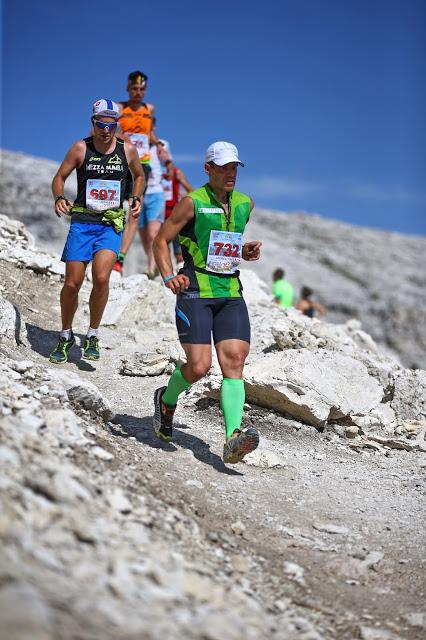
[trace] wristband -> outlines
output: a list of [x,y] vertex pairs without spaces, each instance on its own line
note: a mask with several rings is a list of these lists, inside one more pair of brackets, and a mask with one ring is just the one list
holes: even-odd
[[133,195],[135,196],[129,196],[134,200],[132,201],[136,201],[141,202],[141,198],[137,195]]
[[163,279],[163,283],[166,284],[172,279],[176,276],[173,274],[172,274]]
[[55,204],[61,199],[65,200],[66,201],[67,201],[66,197],[63,195],[59,195],[55,197]]

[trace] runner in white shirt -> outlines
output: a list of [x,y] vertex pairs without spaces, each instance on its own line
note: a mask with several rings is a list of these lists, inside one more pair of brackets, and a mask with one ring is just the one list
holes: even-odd
[[158,275],[158,271],[152,249],[154,240],[160,229],[165,219],[165,201],[166,199],[162,181],[164,169],[158,157],[156,145],[152,145],[150,149],[150,160],[151,172],[146,190],[141,213],[138,222],[139,232],[144,250],[147,256],[147,269],[146,273],[150,279]]

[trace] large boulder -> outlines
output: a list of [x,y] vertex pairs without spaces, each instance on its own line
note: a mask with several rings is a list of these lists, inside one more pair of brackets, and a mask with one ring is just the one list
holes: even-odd
[[172,373],[177,363],[185,361],[185,356],[182,348],[177,340],[172,340],[163,339],[158,344],[147,343],[141,350],[139,346],[137,351],[123,357],[121,361],[122,365],[120,371],[121,375],[145,377],[146,376],[158,376],[167,373]]
[[380,404],[383,394],[383,390],[375,378],[370,376],[365,366],[349,356],[332,351],[300,349],[268,354],[248,365],[244,372],[247,400],[259,405],[271,408],[285,415],[290,415],[300,421],[316,426],[323,426],[326,422],[344,419],[350,423],[352,417],[366,415]]
[[48,380],[49,392],[52,396],[61,397],[63,390],[65,390],[69,400],[74,406],[93,412],[98,415],[105,421],[109,421],[113,415],[109,401],[106,399],[95,385],[89,381],[84,380],[78,375],[67,370],[61,370],[49,368],[46,374],[46,379]]
[[[41,245],[57,252],[61,251],[68,229],[68,217],[60,220],[55,216],[51,186],[52,180],[59,166],[56,162],[3,150],[1,151],[2,171],[0,183],[0,192],[1,212],[10,218],[15,218],[23,222]],[[65,196],[74,201],[76,194],[76,175],[73,171],[65,183]],[[24,201],[25,206],[21,206]]]
[[109,299],[102,318],[102,324],[106,326],[131,327],[138,325],[145,327],[155,327],[161,324],[169,324],[174,323],[175,296],[166,288],[159,283],[151,281],[144,275],[135,275],[123,279],[119,282],[112,285],[110,289]]
[[393,358],[383,353],[371,337],[361,329],[361,324],[358,320],[353,319],[341,325],[328,323],[318,319],[312,319],[302,314],[295,309],[283,310],[279,318],[275,318],[270,329],[275,342],[275,347],[280,350],[305,348],[313,350],[320,349],[334,350],[352,357],[361,362],[367,367],[368,373],[377,379],[384,389],[390,390],[393,383],[393,373],[401,368],[398,362]]
[[60,261],[57,255],[45,252],[35,247],[33,238],[22,223],[0,214],[0,259],[17,264],[22,267],[33,270],[37,273],[63,275],[65,271],[64,263]]

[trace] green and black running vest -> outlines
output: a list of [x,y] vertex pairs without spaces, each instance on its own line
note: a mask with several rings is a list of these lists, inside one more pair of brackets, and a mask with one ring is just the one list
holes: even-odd
[[[95,203],[104,197],[111,198],[114,202],[110,209],[121,209],[124,201],[126,180],[129,170],[124,148],[124,142],[116,138],[116,146],[110,154],[102,154],[97,151],[93,142],[93,137],[84,138],[86,145],[86,152],[84,162],[77,170],[77,196],[71,211],[71,222],[80,222],[102,224],[107,224],[102,221],[103,213],[93,210],[85,197],[92,198]],[[93,182],[93,189],[87,189],[89,180],[96,181],[102,181],[98,184]],[[115,187],[110,189],[107,187]]]
[[242,287],[239,278],[239,270],[232,274],[217,274],[207,270],[206,265],[211,230],[237,232],[243,234],[250,215],[251,201],[249,197],[242,193],[233,190],[229,195],[229,216],[227,216],[222,206],[216,198],[208,183],[187,195],[194,201],[194,217],[180,231],[179,238],[184,259],[184,265],[182,272],[190,278],[190,287],[184,294],[190,297],[211,298],[241,297]]

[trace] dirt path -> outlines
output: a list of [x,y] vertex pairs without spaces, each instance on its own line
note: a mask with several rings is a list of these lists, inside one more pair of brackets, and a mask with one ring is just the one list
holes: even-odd
[[[228,467],[222,463],[223,429],[218,403],[190,394],[182,399],[177,411],[174,443],[161,446],[151,431],[153,391],[167,381],[167,376],[138,378],[119,375],[121,356],[138,349],[137,344],[117,330],[102,329],[102,359],[96,366],[81,360],[78,348],[64,367],[93,382],[110,401],[117,418],[105,433],[103,446],[115,451],[115,473],[136,490],[142,486],[195,521],[209,543],[209,554],[213,553],[218,573],[235,574],[235,581],[258,599],[264,609],[278,614],[289,600],[321,630],[324,638],[382,640],[423,638],[426,632],[410,614],[425,612],[425,521],[424,476],[426,464],[425,455],[391,450],[385,454],[367,450],[359,454],[330,429],[321,432],[254,406],[246,410],[245,422],[260,429],[263,449],[280,457],[281,466],[266,469],[246,464]],[[1,281],[12,283],[1,293],[19,307],[27,324],[30,357],[44,363],[55,339],[59,314],[59,283],[0,262]],[[201,564],[207,548],[185,544],[185,554]],[[76,332],[84,331],[88,320],[80,313]]]

